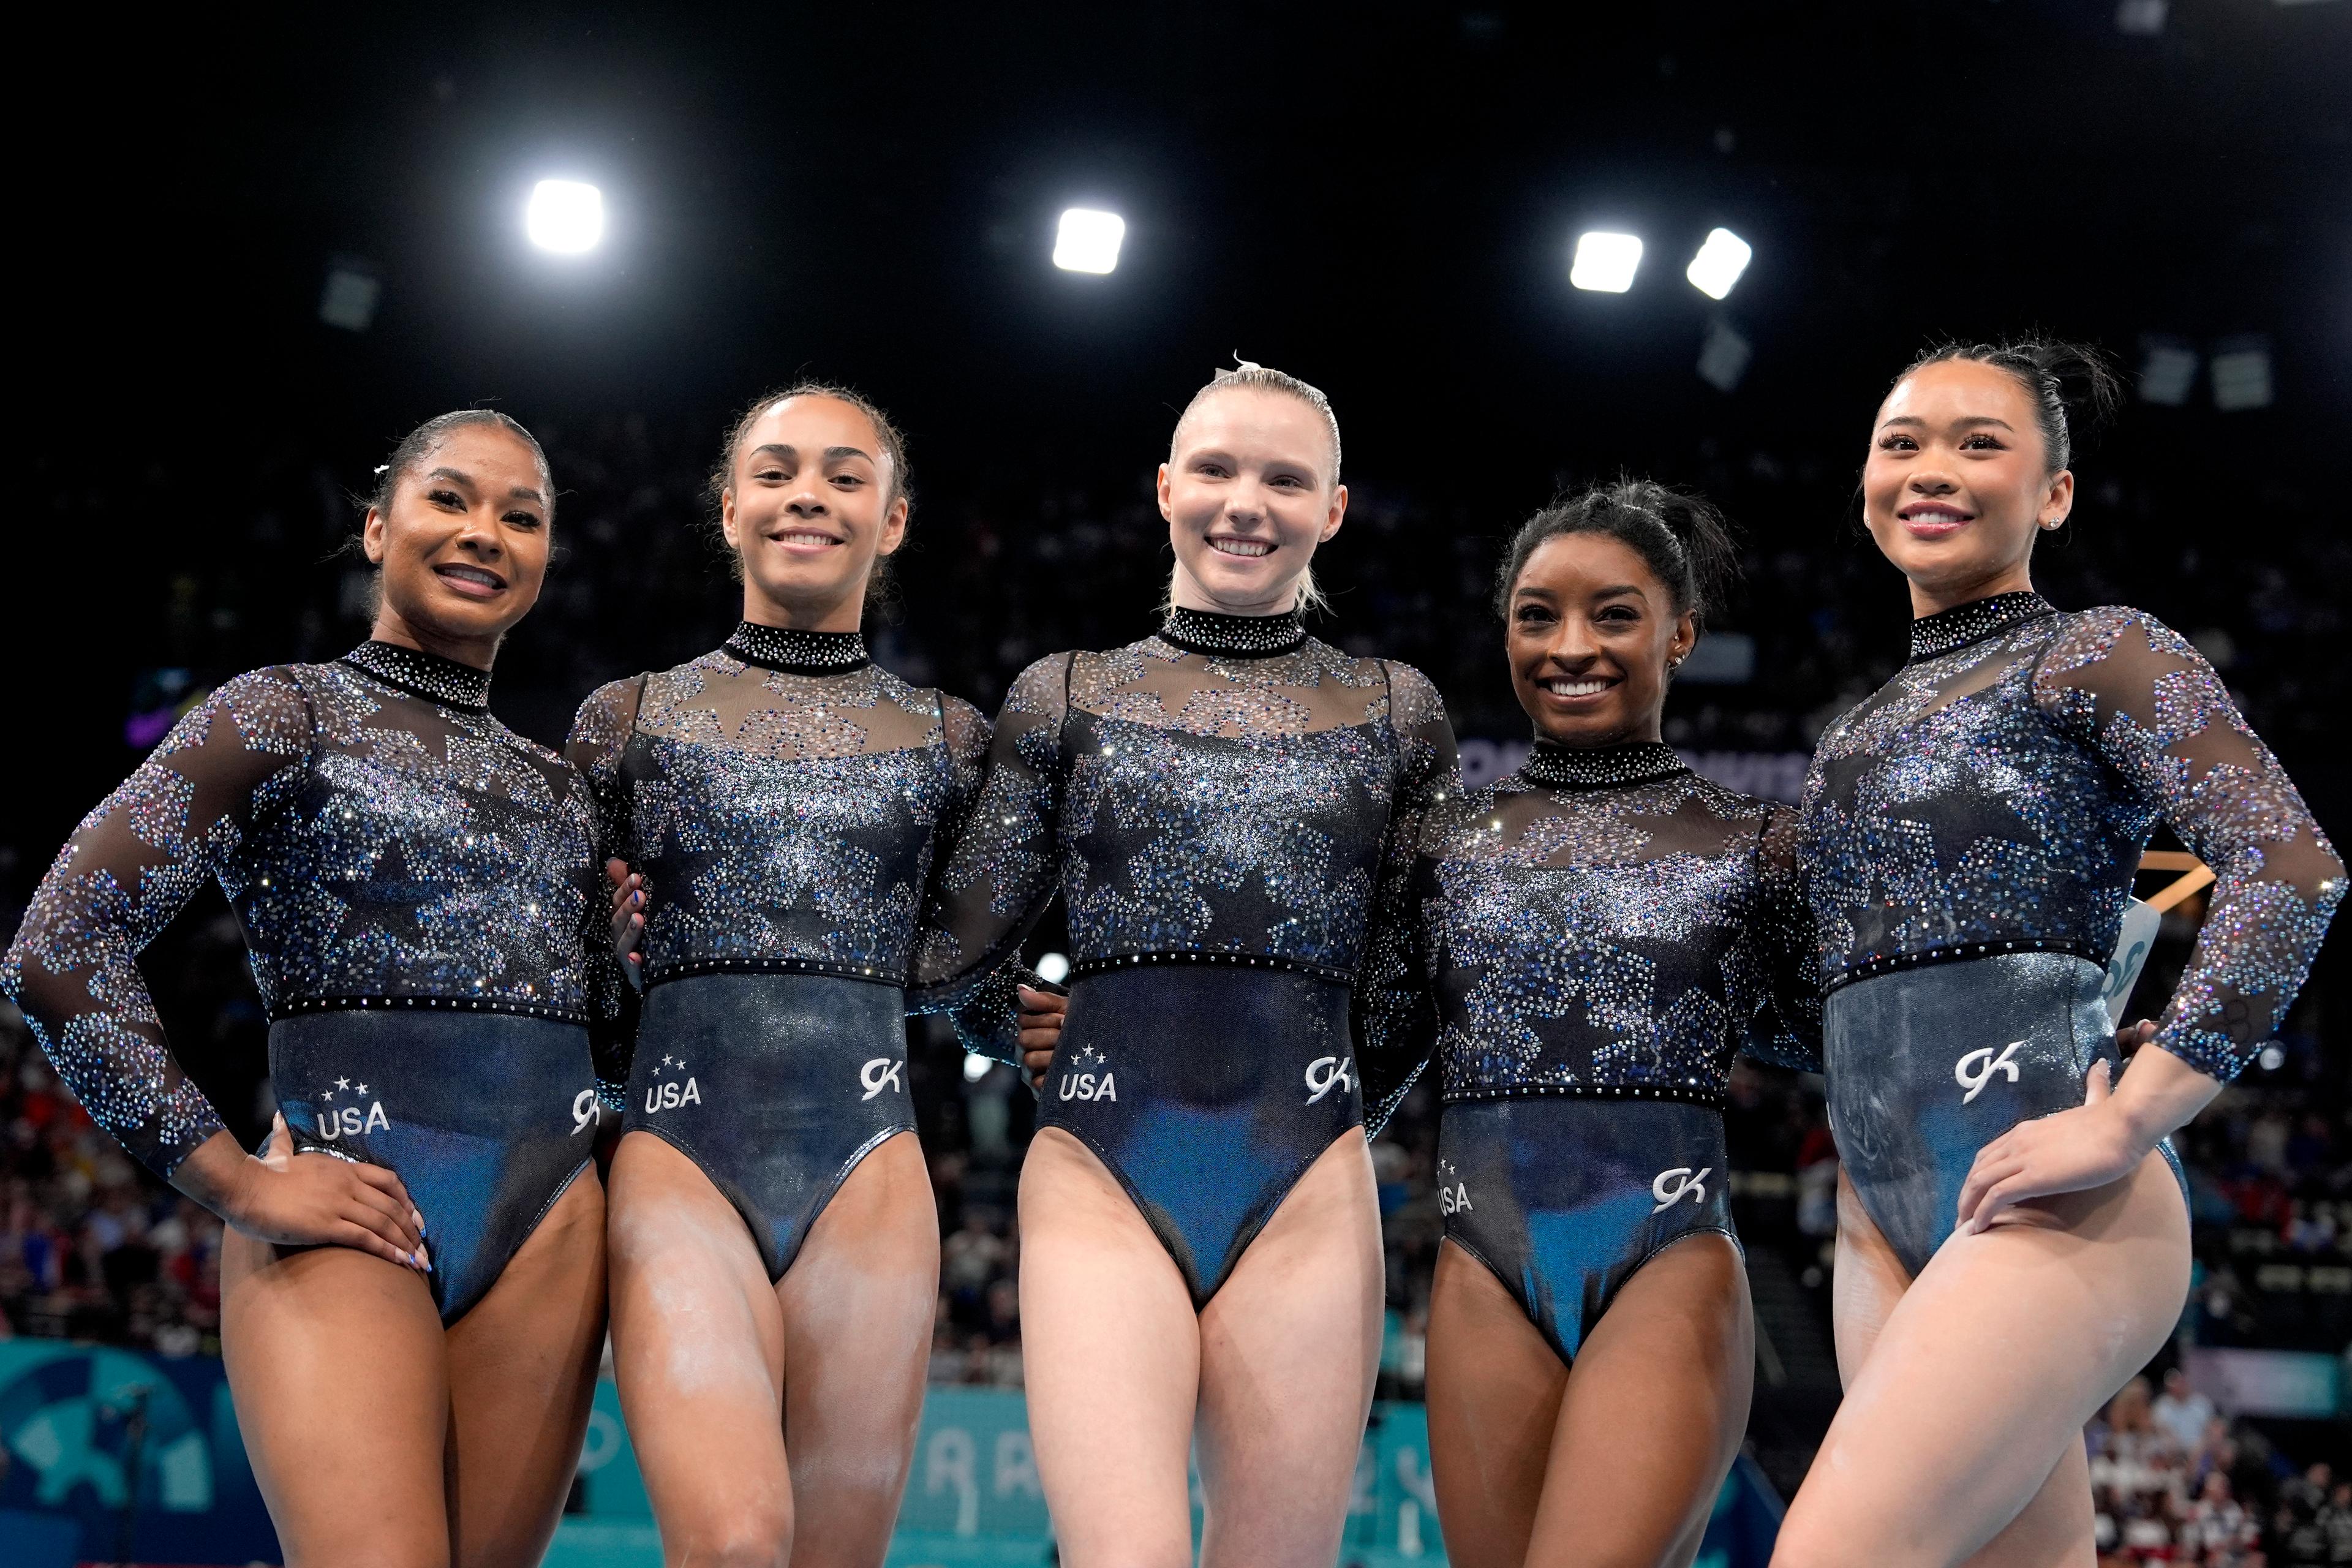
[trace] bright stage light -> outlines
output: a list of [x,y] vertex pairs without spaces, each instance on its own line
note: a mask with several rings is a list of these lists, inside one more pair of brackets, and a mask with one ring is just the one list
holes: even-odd
[[963,1079],[968,1083],[977,1083],[986,1077],[995,1064],[993,1058],[976,1053],[968,1053],[963,1065]]
[[1713,228],[1685,270],[1688,281],[1702,292],[1717,300],[1727,299],[1752,258],[1752,247],[1727,228]]
[[1630,289],[1643,254],[1643,241],[1633,235],[1591,230],[1580,236],[1575,247],[1570,277],[1572,285],[1580,289],[1622,293]]
[[526,210],[526,230],[531,241],[542,249],[563,254],[579,254],[593,249],[602,239],[604,217],[600,190],[595,185],[579,182],[550,179],[538,182],[533,188]]
[[1060,984],[1066,980],[1071,971],[1071,961],[1065,955],[1056,952],[1049,952],[1040,956],[1035,967],[1035,973],[1050,984]]
[[1061,214],[1053,261],[1061,269],[1108,275],[1117,267],[1125,227],[1123,219],[1116,214],[1094,209],[1070,208]]

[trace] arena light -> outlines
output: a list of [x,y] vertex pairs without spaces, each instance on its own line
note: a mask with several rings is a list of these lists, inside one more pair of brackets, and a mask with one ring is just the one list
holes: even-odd
[[1066,980],[1071,971],[1071,962],[1067,956],[1057,952],[1048,952],[1039,958],[1035,966],[1035,973],[1047,983],[1058,984]]
[[1719,320],[1709,324],[1696,367],[1699,377],[1727,395],[1736,390],[1745,374],[1753,357],[1753,346],[1746,337],[1727,322]]
[[2143,401],[2158,405],[2179,406],[2187,403],[2199,372],[2201,357],[2193,346],[2179,339],[2150,334],[2143,337],[2138,387]]
[[1643,241],[1633,235],[1604,231],[1588,231],[1578,237],[1571,263],[1570,280],[1576,289],[1592,291],[1626,292],[1632,285],[1643,253]]
[[1102,210],[1073,207],[1061,213],[1053,262],[1059,268],[1098,275],[1111,273],[1118,264],[1125,226],[1120,216]]
[[2217,341],[2207,363],[2212,396],[2216,407],[2227,413],[2267,408],[2273,400],[2273,364],[2268,339],[2261,334],[2248,334]]
[[1752,258],[1752,247],[1728,229],[1718,227],[1711,231],[1685,270],[1687,280],[1710,298],[1720,301],[1727,297]]
[[600,189],[593,184],[575,181],[548,179],[537,182],[527,204],[525,218],[528,236],[540,248],[561,254],[582,254],[595,247],[604,233],[604,216]]
[[967,1053],[963,1066],[963,1079],[968,1083],[977,1083],[986,1077],[995,1064],[993,1058],[978,1053]]

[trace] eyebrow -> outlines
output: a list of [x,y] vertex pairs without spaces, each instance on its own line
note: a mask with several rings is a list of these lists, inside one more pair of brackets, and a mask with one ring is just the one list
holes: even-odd
[[[824,447],[821,456],[827,459],[837,459],[845,458],[859,458],[870,462],[877,462],[872,454],[853,446],[841,445]],[[798,448],[784,443],[767,443],[754,449],[753,457],[769,452],[797,459],[799,455]]]
[[[426,477],[430,479],[439,479],[463,485],[469,489],[477,488],[473,477],[461,470],[441,466],[429,471]],[[518,485],[509,488],[509,500],[525,500],[545,505],[545,499],[541,492],[534,488]]]
[[[2014,430],[2005,420],[1987,416],[1969,416],[1955,419],[1952,423],[1957,426],[1996,426],[2005,430]],[[1917,416],[1896,416],[1885,420],[1882,427],[1889,426],[1906,426],[1925,428],[1928,423]]]

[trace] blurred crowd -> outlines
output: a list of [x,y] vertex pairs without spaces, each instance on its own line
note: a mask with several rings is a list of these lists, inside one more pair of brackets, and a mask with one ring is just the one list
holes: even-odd
[[[2077,524],[2037,563],[2037,581],[2060,604],[2139,604],[2179,626],[2214,662],[2326,817],[2346,780],[2336,733],[2352,673],[2337,657],[2352,536],[2325,521],[2322,498],[2277,472],[2250,476],[2171,461],[2160,429],[2093,456]],[[1147,631],[1168,570],[1164,529],[1150,500],[1149,459],[1040,494],[935,494],[925,489],[919,446],[917,520],[888,615],[869,628],[881,663],[992,707],[1026,661],[1063,647],[1109,647]],[[679,661],[714,645],[736,618],[737,595],[703,520],[709,432],[630,416],[542,432],[559,480],[558,557],[541,607],[503,652],[493,703],[517,729],[555,742],[580,696],[609,678]],[[14,1011],[0,1008],[0,1332],[83,1337],[185,1355],[217,1349],[219,1225],[123,1158],[64,1093]],[[2195,1192],[2197,1276],[2181,1343],[2342,1350],[2352,1338],[2352,1131],[2340,1054],[2326,1064],[2323,973],[2265,1060],[2180,1140]],[[1703,440],[1671,479],[1706,490],[1745,529],[1748,585],[1717,623],[1750,639],[1748,679],[1676,690],[1667,738],[1690,749],[1801,753],[1826,722],[1900,662],[1906,605],[1851,517],[1852,451],[1725,451]],[[119,779],[177,710],[231,672],[270,661],[332,657],[363,634],[365,572],[331,552],[352,531],[349,483],[310,453],[283,452],[260,463],[234,515],[157,539],[128,589],[140,662],[122,694],[126,742],[99,773]],[[1339,606],[1321,632],[1349,647],[1411,659],[1438,680],[1463,736],[1507,742],[1526,733],[1503,677],[1485,595],[1500,541],[1524,510],[1474,516],[1357,477],[1349,527],[1318,565]],[[2089,1435],[2115,1561],[2352,1562],[2343,1488],[2312,1476],[2282,1478],[2250,1428],[2173,1424],[2165,1402],[2128,1389]],[[926,1020],[910,1035],[910,1065],[944,1238],[933,1379],[1013,1386],[1021,1381],[1014,1190],[1035,1107],[1009,1068],[979,1068]],[[1815,1084],[1743,1066],[1728,1112],[1736,1199],[1770,1353],[1790,1390],[1835,1376],[1825,1352],[1837,1160]],[[266,1125],[265,1029],[226,907],[209,892],[152,949],[144,964],[177,1049],[239,1133],[253,1142]],[[1373,1154],[1388,1243],[1390,1311],[1382,1393],[1418,1394],[1439,1221],[1432,1184],[1437,1110],[1426,1087],[1411,1097]],[[67,530],[166,510],[181,497],[160,468],[56,479],[47,521]],[[9,928],[56,847],[0,824],[0,928]],[[2135,1010],[2158,1008],[2186,959],[2199,907],[2193,900],[2171,917]],[[2221,548],[2210,517],[2262,517],[2259,554]],[[1560,471],[1563,485],[1614,469]],[[219,549],[220,530],[257,548]]]

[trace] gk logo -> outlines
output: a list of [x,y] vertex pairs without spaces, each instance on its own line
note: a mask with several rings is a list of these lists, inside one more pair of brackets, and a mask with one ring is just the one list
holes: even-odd
[[596,1089],[591,1088],[581,1090],[572,1102],[572,1110],[575,1122],[574,1135],[595,1125],[599,1116]]
[[1310,1106],[1318,1103],[1335,1089],[1349,1089],[1353,1088],[1352,1070],[1352,1057],[1322,1057],[1312,1061],[1305,1070],[1304,1080],[1309,1093],[1305,1103]]
[[1658,1200],[1653,1210],[1654,1215],[1675,1205],[1688,1194],[1696,1204],[1703,1206],[1706,1200],[1705,1180],[1711,1173],[1711,1167],[1698,1169],[1695,1172],[1686,1166],[1663,1171],[1653,1182],[1653,1195]]
[[904,1091],[900,1078],[901,1064],[892,1058],[868,1059],[860,1069],[860,1080],[865,1091],[860,1102],[870,1101],[887,1088]]
[[2020,1080],[2020,1068],[2011,1058],[2026,1042],[2021,1038],[2001,1047],[1997,1058],[1993,1047],[1985,1047],[1965,1054],[1957,1062],[1954,1071],[1955,1081],[1966,1090],[1962,1104],[1971,1103],[1982,1091],[1996,1072],[2004,1073],[2011,1083]]

